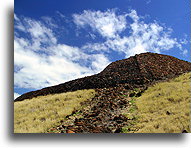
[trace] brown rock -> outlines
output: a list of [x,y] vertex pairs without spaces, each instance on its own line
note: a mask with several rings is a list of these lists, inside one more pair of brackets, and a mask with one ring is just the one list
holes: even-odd
[[[33,91],[22,95],[14,101],[21,101],[25,99],[30,99],[34,97],[47,95],[48,94],[62,93],[65,92],[78,90],[83,89],[107,88],[111,87],[115,87],[120,84],[125,84],[125,88],[130,89],[142,86],[146,84],[150,84],[152,82],[160,80],[165,80],[179,75],[183,73],[191,71],[191,63],[186,61],[180,60],[174,57],[160,54],[152,53],[143,53],[127,58],[129,59],[118,60],[120,61],[113,62],[106,67],[103,71],[97,74],[90,76],[74,80],[61,84],[41,89],[42,90]],[[110,93],[112,92],[107,92]]]
[[68,130],[65,132],[70,133],[75,133],[75,132],[71,130]]

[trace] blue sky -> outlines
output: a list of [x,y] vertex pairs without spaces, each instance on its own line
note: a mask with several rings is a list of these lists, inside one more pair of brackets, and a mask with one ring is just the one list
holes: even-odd
[[171,55],[180,59],[190,61],[190,16],[189,11],[190,2],[187,0],[102,0],[43,0],[37,1],[15,0],[14,21],[14,68],[14,90],[15,97],[20,95],[26,92],[61,83],[78,78],[94,74],[100,72],[110,63],[117,60],[127,58],[136,54],[146,52],[153,52]]

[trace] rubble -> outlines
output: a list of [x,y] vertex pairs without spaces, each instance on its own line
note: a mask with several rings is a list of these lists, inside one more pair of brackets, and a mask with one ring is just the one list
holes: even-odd
[[[122,127],[129,124],[128,121],[129,120],[126,116],[121,113],[124,111],[126,111],[130,104],[127,98],[129,97],[130,91],[122,86],[121,84],[121,86],[110,88],[106,88],[96,89],[97,95],[93,98],[90,100],[81,103],[82,106],[86,106],[81,109],[82,110],[77,110],[72,113],[69,115],[64,119],[62,121],[58,127],[54,127],[50,129],[49,129],[48,133],[51,133],[52,129],[57,129],[57,133],[70,133],[83,133],[120,133],[122,129]],[[139,90],[143,92],[143,90],[146,88],[142,88]]]
[[15,101],[21,101],[25,99],[30,99],[34,97],[47,95],[50,94],[60,93],[84,89],[92,89],[101,88],[118,87],[122,83],[127,89],[131,89],[141,87],[146,85],[150,85],[152,83],[157,81],[170,79],[183,73],[191,71],[191,63],[178,59],[174,57],[160,54],[152,53],[143,53],[127,58],[129,59],[118,60],[120,61],[113,62],[109,65],[101,72],[97,74],[90,76],[74,80],[61,84],[54,86],[49,87],[39,90],[26,93],[18,97]]

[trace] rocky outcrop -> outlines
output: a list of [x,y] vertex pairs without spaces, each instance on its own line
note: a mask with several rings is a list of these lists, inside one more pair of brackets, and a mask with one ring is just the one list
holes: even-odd
[[113,62],[109,65],[101,72],[97,74],[90,76],[74,80],[61,84],[54,86],[49,87],[39,90],[26,93],[14,100],[17,101],[21,101],[25,99],[30,99],[34,97],[46,95],[50,94],[61,93],[65,92],[78,90],[85,89],[108,88],[117,86],[121,84],[125,84],[126,89],[130,89],[139,87],[143,87],[144,85],[148,85],[154,82],[162,80],[166,80],[177,76],[183,73],[191,71],[191,63],[178,59],[174,57],[160,54],[152,53],[143,53],[127,58],[129,59],[118,60],[120,61]]

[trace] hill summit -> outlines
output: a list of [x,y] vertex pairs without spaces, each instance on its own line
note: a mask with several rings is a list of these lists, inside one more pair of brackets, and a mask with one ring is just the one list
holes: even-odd
[[43,89],[26,93],[17,98],[15,101],[21,101],[25,99],[30,99],[34,97],[40,96],[44,96],[49,94],[53,94],[84,89],[107,88],[112,87],[116,87],[120,85],[124,85],[126,89],[131,89],[146,86],[144,85],[149,85],[157,81],[163,80],[167,80],[177,76],[183,73],[191,71],[191,63],[186,61],[180,60],[176,58],[171,56],[154,53],[147,52],[147,53],[138,54],[134,56],[129,57],[129,58],[117,61],[110,64],[101,72],[97,74],[74,80],[61,84],[54,86],[43,88]]

